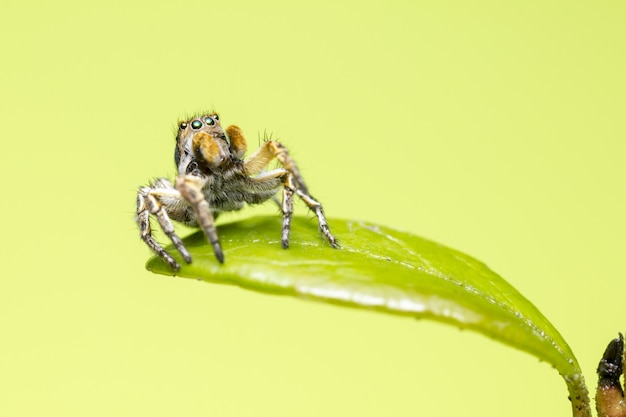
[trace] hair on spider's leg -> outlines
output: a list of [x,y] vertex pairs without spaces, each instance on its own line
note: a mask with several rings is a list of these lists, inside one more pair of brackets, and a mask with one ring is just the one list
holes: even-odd
[[268,140],[261,145],[257,150],[244,161],[244,167],[248,175],[257,174],[264,168],[274,159],[278,160],[285,170],[291,173],[292,177],[292,182],[295,188],[303,190],[306,193],[308,193],[308,189],[296,164],[289,154],[286,147],[278,142],[273,140]]
[[204,233],[207,239],[212,246],[216,257],[220,263],[224,263],[224,254],[218,237],[214,219],[211,209],[202,192],[199,178],[191,176],[183,176],[176,178],[176,189],[180,191],[181,195],[188,201],[195,213],[197,221]]
[[322,205],[316,200],[313,197],[299,189],[296,189],[296,193],[315,214],[317,217],[320,231],[326,238],[330,244],[334,248],[340,248],[338,240],[334,237],[328,225],[324,212]]
[[139,190],[137,198],[137,213],[136,220],[140,230],[140,237],[154,253],[166,262],[173,270],[178,271],[181,267],[168,252],[164,249],[159,244],[153,237],[150,222],[150,212],[145,202],[146,192],[145,187]]
[[167,210],[168,206],[162,199],[167,198],[169,202],[183,200],[180,192],[174,188],[170,182],[164,178],[158,178],[148,187],[143,187],[141,191],[145,198],[145,203],[150,213],[156,216],[160,226],[164,232],[169,238],[183,258],[187,263],[191,263],[192,259],[188,251],[181,240],[177,235]]
[[281,210],[282,208],[283,218],[281,234],[281,244],[284,250],[289,247],[289,236],[290,232],[291,222],[293,211],[293,198],[294,192],[291,181],[291,175],[289,175],[286,180],[283,188]]
[[192,259],[187,249],[184,245],[182,241],[175,232],[174,227],[164,206],[160,204],[156,198],[153,195],[149,194],[146,199],[146,204],[151,213],[155,215],[159,224],[164,232],[169,238],[183,258],[187,263],[191,263]]
[[297,194],[316,215],[318,219],[319,228],[322,233],[327,239],[333,248],[339,248],[339,244],[336,238],[332,235],[326,219],[322,205],[309,194],[306,184],[295,162],[283,145],[275,141],[266,142],[276,157],[286,170],[291,173],[290,179],[293,183],[293,188]]
[[295,192],[315,214],[317,217],[320,230],[334,249],[339,247],[337,239],[333,236],[327,223],[321,203],[317,201],[309,194],[308,189],[296,164],[289,154],[286,147],[276,141],[271,140],[264,143],[260,148],[244,161],[244,168],[249,175],[257,173],[275,157],[289,174],[289,182],[290,186]]

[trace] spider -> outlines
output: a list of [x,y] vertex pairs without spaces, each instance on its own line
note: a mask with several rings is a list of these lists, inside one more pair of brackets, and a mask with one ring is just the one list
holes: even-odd
[[[174,157],[178,170],[177,177],[174,184],[164,178],[159,178],[138,190],[136,219],[142,240],[173,269],[178,271],[181,267],[170,254],[153,238],[150,222],[150,214],[154,215],[163,231],[186,262],[191,263],[192,259],[185,245],[175,232],[172,220],[194,227],[201,228],[212,247],[218,261],[223,264],[224,256],[215,225],[215,219],[222,212],[238,210],[246,204],[257,204],[275,198],[276,193],[282,188],[282,200],[279,204],[283,215],[281,243],[283,248],[288,248],[294,193],[317,215],[320,230],[333,248],[339,248],[338,242],[332,234],[327,223],[322,205],[312,197],[294,161],[281,143],[273,140],[266,140],[261,147],[246,159],[242,159],[248,147],[240,127],[232,125],[223,130],[217,113],[194,116],[178,124]],[[268,171],[264,170],[273,159],[278,160],[283,167]]]

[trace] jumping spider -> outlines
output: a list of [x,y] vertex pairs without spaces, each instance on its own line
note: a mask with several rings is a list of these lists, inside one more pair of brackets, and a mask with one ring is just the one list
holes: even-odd
[[[150,213],[156,217],[160,226],[187,263],[192,261],[190,254],[175,231],[171,220],[202,229],[220,263],[224,263],[224,256],[218,236],[214,220],[222,212],[242,209],[244,203],[257,204],[272,198],[282,188],[282,202],[280,206],[283,214],[281,247],[288,248],[294,193],[298,195],[317,216],[320,230],[332,247],[337,248],[338,242],[330,231],[321,204],[311,196],[295,163],[283,145],[273,140],[268,140],[247,159],[242,159],[248,146],[239,126],[231,125],[224,131],[216,113],[204,115],[200,115],[179,123],[174,158],[179,172],[174,184],[164,178],[158,178],[148,185],[140,188],[137,197],[137,221],[142,239],[151,249],[174,269],[178,270],[180,266],[174,259],[152,236],[150,222]],[[264,170],[273,159],[278,160],[283,167],[268,171]]]

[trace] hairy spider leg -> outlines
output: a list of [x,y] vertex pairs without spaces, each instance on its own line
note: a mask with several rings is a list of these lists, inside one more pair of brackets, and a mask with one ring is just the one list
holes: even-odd
[[138,193],[137,200],[137,222],[139,226],[141,238],[154,252],[168,263],[174,270],[179,270],[180,266],[169,253],[158,244],[152,235],[149,216],[152,214],[156,217],[159,224],[163,231],[170,239],[185,261],[188,263],[192,262],[191,256],[181,240],[176,234],[173,225],[165,207],[160,201],[159,197],[168,197],[176,199],[182,198],[179,192],[172,188],[161,188],[141,187]]
[[277,200],[275,196],[271,198],[278,206],[283,214],[283,221],[281,235],[281,244],[284,249],[289,248],[289,235],[292,215],[293,213],[293,196],[295,191],[292,179],[292,174],[282,167],[268,172],[264,172],[250,179],[254,184],[263,185],[271,182],[275,179],[279,179],[283,183],[282,201]]
[[303,179],[295,162],[288,153],[287,148],[278,142],[272,140],[262,143],[264,144],[244,161],[244,170],[250,175],[257,174],[267,167],[270,162],[274,159],[278,160],[285,169],[292,174],[295,187],[300,189],[308,194],[308,189]]
[[296,189],[295,192],[316,215],[318,219],[319,228],[322,233],[327,239],[333,248],[339,248],[339,244],[336,238],[333,236],[327,223],[322,205],[310,195],[303,192],[299,189]]
[[206,237],[212,246],[216,257],[220,263],[224,263],[224,254],[218,237],[213,214],[209,205],[202,191],[202,180],[197,177],[189,175],[182,175],[177,177],[175,187],[187,201],[195,212],[198,224],[203,231]]
[[283,219],[281,235],[281,244],[284,249],[289,248],[289,237],[291,224],[291,220],[293,211],[293,205],[294,187],[292,181],[292,176],[291,174],[286,177],[283,188],[282,199],[282,203],[281,207],[283,214]]
[[266,142],[248,158],[244,162],[244,168],[247,174],[252,175],[257,174],[269,164],[273,159],[277,159],[289,174],[285,177],[284,184],[285,189],[291,189],[293,192],[283,191],[283,202],[282,206],[283,212],[282,246],[287,249],[288,245],[292,208],[293,193],[294,191],[317,216],[320,230],[334,249],[339,247],[338,242],[331,232],[325,217],[322,205],[309,194],[308,189],[294,161],[288,153],[286,147],[278,142],[270,140]]

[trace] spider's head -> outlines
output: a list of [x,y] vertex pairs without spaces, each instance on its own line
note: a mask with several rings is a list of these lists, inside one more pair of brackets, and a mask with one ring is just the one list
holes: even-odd
[[210,169],[214,169],[222,165],[230,157],[229,143],[228,139],[220,123],[217,113],[212,114],[197,116],[185,121],[181,121],[178,126],[177,138],[177,144],[175,152],[175,161],[178,167],[180,173],[187,173],[187,168],[194,159],[205,163]]

